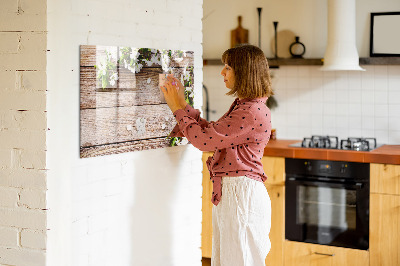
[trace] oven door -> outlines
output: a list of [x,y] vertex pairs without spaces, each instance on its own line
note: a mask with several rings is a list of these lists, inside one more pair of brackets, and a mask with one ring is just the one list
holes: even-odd
[[367,250],[369,245],[369,187],[368,183],[354,183],[322,181],[317,179],[312,181],[304,178],[286,176],[286,205],[285,212],[286,218],[285,229],[286,239],[296,241],[360,249]]

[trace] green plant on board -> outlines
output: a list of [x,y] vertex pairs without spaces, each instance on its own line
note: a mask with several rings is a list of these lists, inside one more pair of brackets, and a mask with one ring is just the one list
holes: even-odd
[[117,66],[115,62],[112,59],[111,53],[107,51],[105,51],[106,56],[105,60],[102,60],[99,65],[95,65],[94,67],[98,70],[97,75],[97,79],[100,81],[102,89],[104,89],[115,85],[115,84],[118,79]]

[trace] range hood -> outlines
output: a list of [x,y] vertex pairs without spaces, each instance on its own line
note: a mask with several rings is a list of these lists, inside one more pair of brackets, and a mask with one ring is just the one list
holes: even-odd
[[356,13],[355,6],[356,8],[355,0],[328,0],[328,42],[324,57],[323,65],[319,70],[326,71],[334,71],[347,70],[366,71],[359,66],[359,57],[356,46],[356,24],[355,17]]

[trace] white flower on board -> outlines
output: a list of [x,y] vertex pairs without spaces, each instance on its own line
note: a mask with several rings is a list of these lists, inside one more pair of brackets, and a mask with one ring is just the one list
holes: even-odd
[[136,124],[137,134],[140,136],[142,136],[146,134],[146,125],[147,119],[145,118],[139,118],[136,120]]
[[147,80],[147,84],[150,84],[151,83],[151,79],[150,76]]

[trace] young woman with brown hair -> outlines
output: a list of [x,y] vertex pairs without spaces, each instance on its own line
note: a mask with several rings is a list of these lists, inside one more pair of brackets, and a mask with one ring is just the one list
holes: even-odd
[[212,217],[213,223],[213,237],[212,266],[265,265],[265,259],[270,249],[269,235],[271,220],[271,203],[266,189],[263,183],[266,179],[261,162],[264,149],[270,139],[271,122],[270,111],[266,105],[266,100],[272,94],[268,63],[263,51],[253,45],[244,45],[229,49],[223,53],[222,60],[224,67],[221,72],[225,85],[229,90],[227,95],[232,95],[237,97],[227,112],[217,122],[209,122],[200,117],[200,111],[191,108],[184,99],[184,89],[180,81],[170,76],[168,81],[162,89],[167,103],[178,123],[172,132],[170,136],[185,136],[194,146],[202,151],[214,151],[214,155],[208,159],[207,164],[213,185],[213,194],[211,200],[214,204]]

